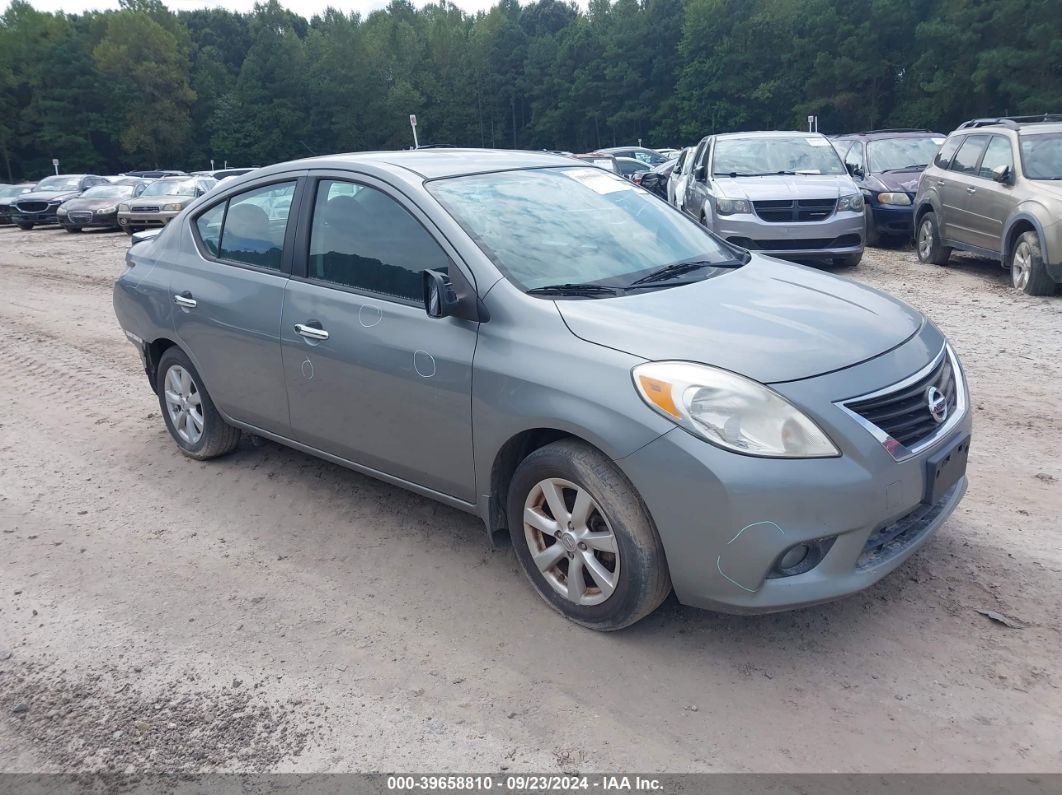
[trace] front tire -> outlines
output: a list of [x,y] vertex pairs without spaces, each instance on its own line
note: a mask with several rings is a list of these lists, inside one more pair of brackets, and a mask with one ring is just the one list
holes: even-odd
[[863,256],[863,252],[859,252],[841,257],[834,258],[833,261],[834,265],[838,267],[855,267],[859,265]]
[[1033,231],[1027,231],[1017,239],[1010,255],[1010,272],[1013,286],[1032,296],[1045,296],[1055,293],[1056,284],[1047,272],[1038,235]]
[[880,247],[882,243],[883,237],[878,229],[872,213],[868,207],[865,214],[865,245],[873,247]]
[[31,230],[35,227],[33,223],[17,223],[20,230],[27,231]]
[[916,234],[916,250],[919,261],[926,264],[946,265],[952,250],[942,244],[937,221],[934,212],[927,212],[921,219]]
[[507,511],[511,538],[518,561],[540,596],[553,608],[575,623],[595,630],[610,631],[629,626],[655,610],[672,590],[662,544],[644,505],[621,471],[604,454],[581,442],[566,439],[537,449],[521,462],[513,476],[509,489]]
[[206,460],[229,453],[237,447],[241,436],[240,430],[228,424],[216,409],[196,369],[186,354],[177,347],[170,347],[163,353],[157,369],[156,388],[165,424],[181,452],[188,457],[199,460]]
[[64,227],[67,232],[72,233],[80,233],[83,229],[80,227],[68,226]]

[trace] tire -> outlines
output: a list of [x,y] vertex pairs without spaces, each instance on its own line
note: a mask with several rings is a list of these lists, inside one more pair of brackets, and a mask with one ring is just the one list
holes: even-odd
[[920,262],[942,266],[946,265],[951,253],[951,248],[942,245],[937,221],[934,212],[927,212],[920,220],[915,233],[915,246],[917,255]]
[[860,253],[851,254],[841,257],[833,258],[833,264],[838,267],[855,267],[859,265],[863,256],[863,252],[858,252]]
[[1038,235],[1033,231],[1027,231],[1018,237],[1010,253],[1009,262],[1012,284],[1016,288],[1031,296],[1041,296],[1052,295],[1055,291],[1057,285],[1047,272]]
[[31,230],[35,227],[33,223],[17,223],[20,230],[27,231]]
[[877,227],[872,214],[868,206],[865,215],[865,245],[873,247],[880,247],[882,243],[883,237]]
[[[518,465],[509,487],[507,512],[510,534],[517,559],[537,592],[550,606],[575,623],[600,631],[613,631],[631,625],[656,609],[672,590],[662,544],[644,505],[621,471],[603,454],[582,442],[563,439],[533,452]],[[563,499],[562,507],[570,521],[562,525],[554,521],[546,486],[551,487],[553,502]],[[569,580],[568,573],[572,564],[579,563],[579,580]],[[544,564],[541,570],[532,554],[532,546]],[[534,523],[524,523],[527,515],[535,516]],[[592,561],[593,575],[584,561]],[[579,504],[587,506],[585,511],[578,510]]]
[[131,226],[127,226],[123,228],[127,235],[132,236],[136,231]]
[[[196,460],[206,460],[227,454],[237,448],[241,435],[240,430],[228,424],[217,411],[196,369],[186,354],[178,347],[170,347],[161,356],[157,370],[156,389],[164,421],[170,434],[183,454]],[[175,395],[184,397],[180,407],[171,401]],[[197,404],[200,423],[195,421]]]
[[67,232],[72,233],[80,233],[83,229],[80,227],[72,227],[68,226],[64,227]]

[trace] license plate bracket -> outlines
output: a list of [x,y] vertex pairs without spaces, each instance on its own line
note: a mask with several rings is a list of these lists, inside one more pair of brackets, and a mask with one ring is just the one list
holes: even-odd
[[926,480],[924,502],[930,504],[936,504],[950,488],[958,482],[965,473],[967,466],[971,437],[967,432],[953,438],[946,447],[929,457],[926,462]]

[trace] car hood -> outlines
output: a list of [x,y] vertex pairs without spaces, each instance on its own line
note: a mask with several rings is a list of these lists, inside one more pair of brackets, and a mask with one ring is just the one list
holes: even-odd
[[105,198],[95,197],[89,198],[77,197],[64,202],[63,207],[67,210],[78,210],[99,209],[107,207],[113,207],[128,200],[119,198]]
[[922,169],[889,172],[871,175],[867,181],[868,185],[872,190],[885,191],[915,193],[922,173]]
[[759,177],[716,177],[715,182],[723,197],[734,199],[763,200],[806,199],[832,197],[851,194],[858,190],[851,178],[846,175],[771,175]]
[[570,331],[582,339],[650,360],[687,360],[717,366],[767,383],[797,380],[855,365],[896,347],[916,333],[924,321],[922,314],[900,301],[874,289],[820,271],[754,254],[745,266],[693,284],[606,299],[562,300],[555,302]]
[[23,202],[49,202],[57,200],[63,200],[75,197],[79,195],[79,191],[40,191],[26,193],[19,196],[14,199],[14,203]]
[[194,196],[176,195],[159,195],[157,196],[143,196],[133,199],[122,200],[122,203],[130,205],[131,207],[158,206],[175,203],[187,203],[193,200]]

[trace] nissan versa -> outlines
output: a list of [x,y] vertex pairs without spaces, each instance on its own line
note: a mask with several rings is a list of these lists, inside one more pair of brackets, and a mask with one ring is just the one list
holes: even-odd
[[529,581],[548,604],[579,624],[602,630],[622,628],[653,611],[673,588],[683,603],[729,612],[763,612],[819,603],[866,588],[902,563],[941,525],[964,495],[971,423],[967,387],[956,355],[936,326],[914,309],[882,293],[824,273],[732,247],[654,196],[610,172],[549,154],[448,149],[320,157],[263,168],[195,201],[155,237],[136,236],[114,291],[114,309],[127,336],[138,349],[170,434],[184,455],[204,460],[232,451],[244,431],[274,440],[477,514],[490,532],[506,529]]

